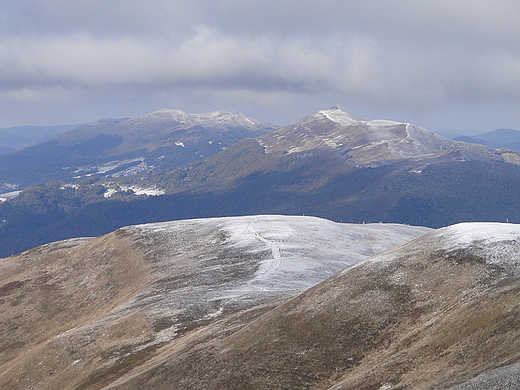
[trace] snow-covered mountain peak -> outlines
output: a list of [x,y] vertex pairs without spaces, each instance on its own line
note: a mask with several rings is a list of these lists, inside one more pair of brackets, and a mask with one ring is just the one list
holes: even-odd
[[184,123],[190,120],[191,115],[181,110],[177,109],[167,109],[165,108],[160,110],[147,114],[142,117],[147,119],[151,118],[172,119],[180,123]]
[[244,115],[239,113],[233,113],[225,111],[214,111],[200,114],[188,113],[178,109],[167,109],[165,108],[132,120],[131,121],[135,123],[142,121],[148,122],[153,121],[165,122],[172,121],[176,122],[184,126],[203,125],[222,127],[222,130],[229,126],[233,127],[237,126],[246,127],[264,127],[273,130],[278,127]]
[[356,122],[362,121],[363,119],[355,115],[348,112],[338,105],[336,105],[326,110],[321,110],[312,115],[313,118],[318,119],[326,118],[343,126],[347,126],[352,124]]
[[442,152],[443,148],[450,141],[427,130],[410,124],[387,120],[366,120],[349,113],[337,105],[329,109],[317,111],[298,122],[262,137],[261,142],[267,152],[278,151],[284,151],[291,153],[320,148],[326,148],[348,150],[348,158],[359,166],[376,166],[386,164],[390,162],[420,156],[431,155]]

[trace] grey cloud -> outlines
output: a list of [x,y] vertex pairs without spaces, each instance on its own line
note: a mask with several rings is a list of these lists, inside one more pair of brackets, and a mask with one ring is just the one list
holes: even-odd
[[[83,35],[65,37],[29,38],[0,41],[0,57],[5,65],[0,78],[2,89],[10,89],[14,86],[31,87],[54,85],[74,85],[85,87],[132,85],[136,86],[151,85],[166,87],[211,86],[222,89],[246,88],[261,89],[284,89],[298,93],[348,93],[380,103],[390,101],[401,104],[432,104],[451,97],[461,98],[460,91],[500,94],[503,88],[509,91],[519,78],[518,57],[504,54],[488,57],[467,53],[464,57],[454,54],[452,58],[446,58],[440,53],[389,51],[370,39],[356,37],[336,38],[316,42],[303,38],[285,38],[267,35],[254,38],[226,36],[212,30],[202,30],[175,46],[163,43],[152,43],[132,38],[98,39]],[[468,70],[474,73],[472,78],[467,77]]]
[[406,0],[324,1],[296,0],[277,1],[229,0],[204,1],[200,0],[133,0],[23,1],[5,0],[0,7],[0,65],[0,100],[4,103],[62,102],[69,99],[91,105],[98,95],[101,102],[107,92],[132,99],[141,92],[161,96],[183,93],[185,105],[228,105],[227,110],[244,104],[259,105],[268,110],[279,101],[293,107],[299,102],[329,101],[333,102],[358,101],[367,106],[403,109],[425,112],[447,105],[520,100],[520,25],[516,20],[520,12],[520,3],[502,0],[472,0],[421,2]]
[[314,0],[286,0],[282,1],[266,0],[260,2],[256,0],[217,0],[210,2],[203,0],[113,0],[109,2],[101,0],[80,0],[73,2],[62,0],[45,1],[39,0],[29,0],[25,1],[5,0],[1,7],[4,14],[16,19],[21,31],[54,32],[88,31],[93,35],[114,32],[126,35],[139,35],[147,31],[165,37],[173,33],[178,34],[200,25],[219,30],[252,34],[275,32],[286,34],[297,34],[326,35],[333,31],[345,31],[382,38],[395,37],[408,41],[418,37],[432,41],[449,38],[485,42],[503,43],[512,41],[512,37],[519,36],[520,28],[517,19],[520,9],[520,3],[504,0],[470,0],[423,2],[411,0],[376,0],[354,1],[326,0],[318,2]]

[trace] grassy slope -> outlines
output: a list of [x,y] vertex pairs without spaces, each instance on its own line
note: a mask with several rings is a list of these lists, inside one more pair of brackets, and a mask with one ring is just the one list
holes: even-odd
[[475,376],[480,372],[519,361],[520,309],[519,277],[500,267],[486,265],[481,258],[465,251],[451,252],[436,251],[431,242],[418,240],[415,246],[400,250],[394,261],[387,263],[366,263],[343,272],[306,292],[290,302],[277,308],[242,330],[213,344],[183,352],[169,361],[141,376],[120,385],[116,389],[191,389],[196,388],[219,389],[327,389],[332,388],[353,389],[445,389]]

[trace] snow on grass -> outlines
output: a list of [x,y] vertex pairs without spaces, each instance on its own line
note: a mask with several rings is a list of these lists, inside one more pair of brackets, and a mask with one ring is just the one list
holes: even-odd
[[[80,175],[73,178],[80,178],[84,175],[85,176],[89,176],[103,174],[113,171],[124,165],[140,163],[125,170],[127,174],[136,173],[148,169],[148,166],[145,162],[145,157],[140,157],[132,159],[118,160],[111,161],[103,164],[95,165],[91,165],[79,167],[73,172]],[[125,176],[121,171],[117,174],[110,175],[114,177],[119,176]]]
[[11,191],[11,192],[0,194],[0,203],[1,203],[9,199],[11,199],[16,197],[23,191]]
[[520,225],[516,224],[488,222],[480,223],[461,223],[440,229],[434,233],[434,237],[438,237],[442,244],[442,248],[448,252],[460,250],[466,250],[482,258],[489,264],[494,264],[508,269],[516,274],[520,274],[520,261],[518,254],[520,251]]
[[[390,262],[405,254],[409,255],[415,251],[419,254],[425,251],[443,251],[447,257],[458,254],[469,259],[473,256],[490,265],[497,265],[515,274],[520,274],[520,259],[518,255],[520,251],[520,225],[516,224],[491,222],[473,222],[469,223],[461,223],[439,229],[418,238],[401,247],[392,248],[355,265],[359,266],[365,262]],[[342,272],[348,272],[347,268]]]
[[178,233],[181,225],[184,231],[194,229],[202,231],[213,225],[230,237],[221,244],[227,246],[230,250],[248,255],[267,253],[267,258],[259,258],[250,262],[258,261],[258,269],[254,274],[241,280],[237,279],[227,285],[220,285],[214,290],[222,290],[218,295],[219,300],[225,297],[239,297],[258,292],[276,292],[306,289],[320,282],[329,276],[376,253],[396,245],[402,244],[431,229],[393,224],[366,224],[362,225],[337,223],[319,218],[299,216],[277,216],[264,215],[260,216],[231,217],[171,222],[145,225],[140,225],[138,229],[144,229],[155,235],[159,234],[168,237]]
[[520,225],[516,224],[500,223],[487,222],[483,223],[462,223],[443,228],[438,230],[435,235],[442,238],[445,242],[444,249],[448,250],[461,249],[466,248],[477,242],[483,245],[490,245],[497,242],[504,241],[515,241],[520,242]]
[[258,305],[267,307],[289,300],[304,290],[320,282],[342,269],[384,249],[401,244],[432,230],[427,228],[388,224],[374,224],[358,225],[337,223],[315,217],[293,216],[261,215],[255,216],[213,218],[175,221],[131,226],[119,229],[116,234],[132,243],[142,253],[150,271],[150,281],[145,289],[133,298],[84,327],[71,332],[70,337],[83,331],[89,331],[118,318],[128,317],[133,313],[145,311],[154,324],[159,324],[155,336],[141,346],[142,348],[168,341],[189,330],[233,312],[254,307]]

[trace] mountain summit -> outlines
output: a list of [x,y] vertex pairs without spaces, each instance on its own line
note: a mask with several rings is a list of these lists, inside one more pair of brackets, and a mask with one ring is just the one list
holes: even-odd
[[347,126],[353,123],[362,121],[363,119],[347,111],[338,105],[333,105],[330,109],[326,110],[321,110],[308,116],[301,121],[305,121],[307,119],[310,121],[317,119],[325,118],[331,120],[340,124],[344,126]]
[[106,149],[106,153],[112,156],[119,156],[127,154],[144,155],[144,149],[148,152],[160,151],[161,155],[173,158],[177,155],[184,155],[189,149],[190,159],[186,156],[172,166],[197,160],[222,150],[241,139],[251,137],[255,137],[276,129],[276,126],[243,115],[217,111],[200,114],[192,114],[176,109],[163,109],[136,118],[117,121],[110,121],[104,120],[91,123],[57,137],[56,141],[63,145],[77,145],[91,140],[95,138],[115,138],[114,146]]
[[[388,120],[365,120],[350,113],[338,106],[334,106],[327,110],[320,110],[291,125],[285,127],[275,132],[259,137],[258,141],[265,149],[266,153],[278,152],[293,153],[319,148],[328,148],[339,152],[349,160],[360,166],[378,166],[391,164],[402,160],[409,159],[426,162],[433,158],[443,158],[463,160],[470,159],[486,159],[506,161],[511,153],[494,152],[480,145],[468,144],[451,140],[425,129],[409,123],[404,123]],[[513,161],[520,161],[516,156]]]
[[[248,136],[258,136],[269,130],[273,130],[278,127],[244,115],[218,111],[199,114],[190,114],[178,109],[162,109],[136,118],[120,120],[106,127],[104,120],[91,123],[61,135],[58,139],[63,142],[70,142],[75,143],[89,139],[94,135],[116,135],[124,137],[119,149],[126,151],[131,149],[128,144],[135,144],[139,147],[145,147],[152,149],[163,146],[172,136],[171,131],[186,130],[191,129],[191,133],[195,132],[193,128],[198,125],[205,129],[208,137],[213,132],[213,142],[218,143],[218,135],[237,133],[239,129],[249,131]],[[236,137],[235,142],[242,138]]]

